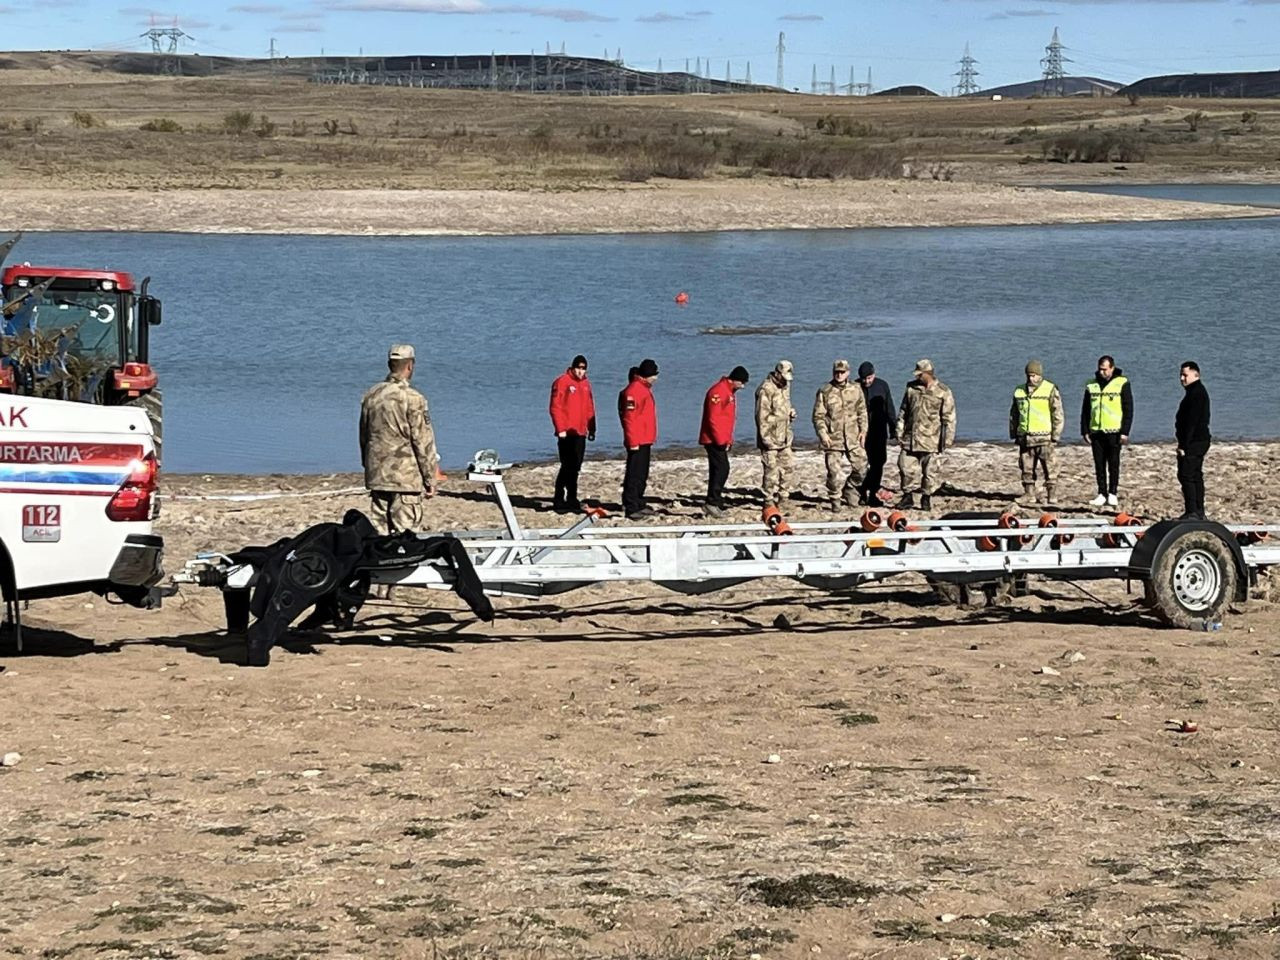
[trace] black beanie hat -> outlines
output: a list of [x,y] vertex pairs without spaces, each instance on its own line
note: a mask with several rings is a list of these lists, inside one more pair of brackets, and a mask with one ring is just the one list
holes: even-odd
[[729,375],[729,379],[741,383],[746,384],[749,380],[749,374],[745,367],[739,365],[734,368]]
[[639,377],[650,377],[658,374],[658,366],[654,360],[647,358],[640,363],[638,370]]
[[583,366],[584,367],[588,366],[588,362],[584,355],[579,354],[574,357],[571,363],[571,367]]
[[869,361],[863,361],[858,368],[858,376],[860,380],[875,373],[874,365]]

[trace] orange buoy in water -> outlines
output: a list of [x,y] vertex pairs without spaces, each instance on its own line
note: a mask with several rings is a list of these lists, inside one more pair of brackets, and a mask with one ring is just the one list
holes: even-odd
[[677,305],[686,305],[689,301],[689,297],[688,293],[684,291],[680,291],[675,296],[674,300]]
[[762,521],[773,536],[782,536],[792,534],[792,529],[786,521],[778,508],[773,505],[766,505],[762,514]]
[[863,531],[869,533],[879,529],[884,523],[884,518],[880,511],[873,509],[868,509],[863,514],[861,518],[861,526]]

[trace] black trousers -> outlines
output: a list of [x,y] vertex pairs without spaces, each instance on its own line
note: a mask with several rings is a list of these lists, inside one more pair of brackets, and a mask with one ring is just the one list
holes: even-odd
[[622,495],[624,513],[629,515],[638,511],[645,506],[644,499],[650,469],[651,445],[644,445],[634,449],[628,449],[627,453]]
[[1116,494],[1118,490],[1121,449],[1121,439],[1119,433],[1104,433],[1094,432],[1090,434],[1098,494]]
[[887,437],[870,434],[866,438],[865,449],[868,460],[868,467],[861,488],[864,498],[873,498],[881,488],[883,476],[883,471],[887,458]]
[[578,481],[585,454],[586,438],[580,435],[569,434],[558,439],[558,452],[560,468],[555,481],[554,506],[575,506],[579,503],[578,490]]
[[723,508],[723,491],[728,479],[730,471],[730,463],[728,449],[722,445],[704,444],[708,459],[708,482],[706,503]]
[[1184,504],[1184,513],[1205,514],[1205,486],[1203,474],[1203,463],[1210,446],[1209,441],[1201,441],[1182,447],[1183,453],[1178,459],[1177,477],[1182,489]]

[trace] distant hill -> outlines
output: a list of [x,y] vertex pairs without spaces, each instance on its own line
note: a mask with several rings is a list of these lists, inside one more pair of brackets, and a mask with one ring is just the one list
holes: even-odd
[[638,70],[614,60],[558,54],[472,54],[324,57],[241,58],[185,54],[175,56],[152,53],[81,51],[0,52],[0,69],[86,70],[130,74],[168,74],[197,77],[216,75],[295,75],[329,82],[404,86],[603,93],[779,93],[775,87],[671,71],[658,72]]
[[876,92],[871,96],[884,97],[936,97],[938,94],[920,85],[903,85]]
[[[1062,82],[1063,96],[1106,96],[1116,93],[1123,85],[1118,82],[1092,77],[1066,77]],[[1044,80],[1036,80],[990,88],[971,96],[985,99],[997,95],[1011,99],[1018,99],[1044,96]]]
[[1257,72],[1179,74],[1145,78],[1121,89],[1118,93],[1154,97],[1176,97],[1185,96],[1251,98],[1270,98],[1280,96],[1280,71]]

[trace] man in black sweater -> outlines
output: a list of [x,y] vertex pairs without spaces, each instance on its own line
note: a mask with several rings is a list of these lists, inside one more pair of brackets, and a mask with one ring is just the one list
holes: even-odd
[[1177,411],[1175,423],[1178,463],[1177,473],[1184,500],[1184,513],[1182,519],[1205,520],[1205,487],[1203,475],[1203,462],[1211,443],[1210,424],[1210,397],[1200,378],[1200,369],[1195,361],[1186,361],[1180,367],[1180,380],[1184,388],[1184,396]]
[[865,444],[868,466],[860,491],[860,502],[865,505],[882,506],[878,494],[882,484],[883,470],[887,457],[887,440],[896,437],[896,410],[888,384],[878,379],[873,364],[867,360],[859,366],[858,375],[866,402],[869,424]]

